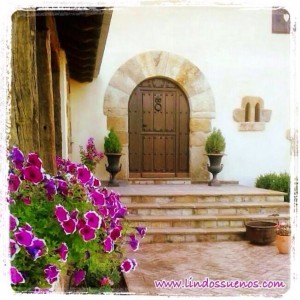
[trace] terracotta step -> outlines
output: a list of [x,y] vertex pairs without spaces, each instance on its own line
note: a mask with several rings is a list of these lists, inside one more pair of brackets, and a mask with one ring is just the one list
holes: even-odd
[[189,178],[129,178],[128,181],[129,184],[154,185],[161,185],[165,184],[169,185],[178,184],[191,184],[191,179]]

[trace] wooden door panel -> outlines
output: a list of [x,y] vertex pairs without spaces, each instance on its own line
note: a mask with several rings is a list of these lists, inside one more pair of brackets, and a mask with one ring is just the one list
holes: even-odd
[[156,172],[165,172],[165,154],[166,156],[165,149],[165,137],[163,136],[155,136],[154,139],[154,147],[153,152],[154,150],[153,163],[154,167],[153,171]]
[[175,83],[163,78],[155,78],[146,80],[137,86],[130,99],[129,104],[129,166],[130,176],[139,174],[143,177],[163,177],[188,176],[189,170],[189,107],[187,98]]
[[175,132],[175,100],[176,94],[174,93],[166,93],[165,98],[165,112],[166,120],[165,131],[168,132]]
[[176,137],[174,136],[166,136],[165,139],[166,154],[165,158],[166,164],[166,172],[171,172],[175,173],[175,143]]
[[149,92],[143,92],[142,95],[142,122],[142,131],[146,132],[150,132],[153,131],[153,93]]
[[188,170],[189,160],[188,162],[189,156],[189,152],[188,154],[189,148],[189,110],[187,101],[185,101],[185,98],[183,94],[179,94],[179,148],[179,153],[178,160],[179,164],[178,169],[179,172],[187,172]]
[[142,157],[143,161],[143,167],[142,172],[153,172],[153,137],[151,136],[143,136],[143,153]]
[[140,160],[136,158],[140,155],[140,153],[141,149],[139,140],[140,130],[140,115],[138,103],[138,97],[136,92],[133,94],[129,103],[129,116],[130,114],[129,123],[129,159],[130,171],[133,172],[139,172],[140,170]]

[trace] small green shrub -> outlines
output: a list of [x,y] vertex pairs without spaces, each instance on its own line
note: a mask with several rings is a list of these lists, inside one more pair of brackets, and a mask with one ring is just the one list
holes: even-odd
[[105,153],[120,153],[122,149],[122,147],[119,138],[115,132],[114,129],[110,129],[110,131],[107,137],[105,137],[104,145]]
[[263,188],[265,189],[278,191],[288,193],[284,197],[285,202],[289,202],[290,182],[290,176],[288,173],[284,172],[285,173],[280,173],[278,174],[274,173],[270,173],[264,174],[259,176],[256,180],[255,186],[259,188]]
[[208,153],[217,153],[215,154],[221,153],[225,150],[226,142],[225,144],[225,139],[222,134],[220,129],[216,130],[214,127],[213,131],[208,137],[206,141],[205,147],[205,151]]

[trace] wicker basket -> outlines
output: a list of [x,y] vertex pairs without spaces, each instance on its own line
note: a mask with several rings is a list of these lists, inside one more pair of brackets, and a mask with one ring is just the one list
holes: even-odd
[[277,223],[276,222],[266,221],[250,221],[246,223],[245,222],[246,230],[246,236],[249,241],[254,244],[262,245],[266,245],[271,243],[275,241],[276,235],[276,227]]

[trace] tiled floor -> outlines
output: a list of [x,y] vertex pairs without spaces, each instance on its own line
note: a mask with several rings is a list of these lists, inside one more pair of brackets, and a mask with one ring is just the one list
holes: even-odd
[[[187,243],[143,244],[137,252],[128,252],[127,257],[136,258],[138,265],[137,269],[129,273],[125,277],[129,292],[134,294],[161,295],[222,296],[256,295],[267,296],[278,296],[283,294],[288,290],[290,278],[290,262],[289,255],[279,254],[275,245],[258,246],[250,244],[247,240],[239,242],[206,242],[185,244]],[[285,288],[211,288],[155,288],[154,284],[154,280],[187,280],[188,286],[193,281],[202,281],[207,277],[209,280],[244,281],[248,284],[252,281],[258,280],[260,285],[264,280],[271,281],[279,280],[284,282],[286,286]]]

